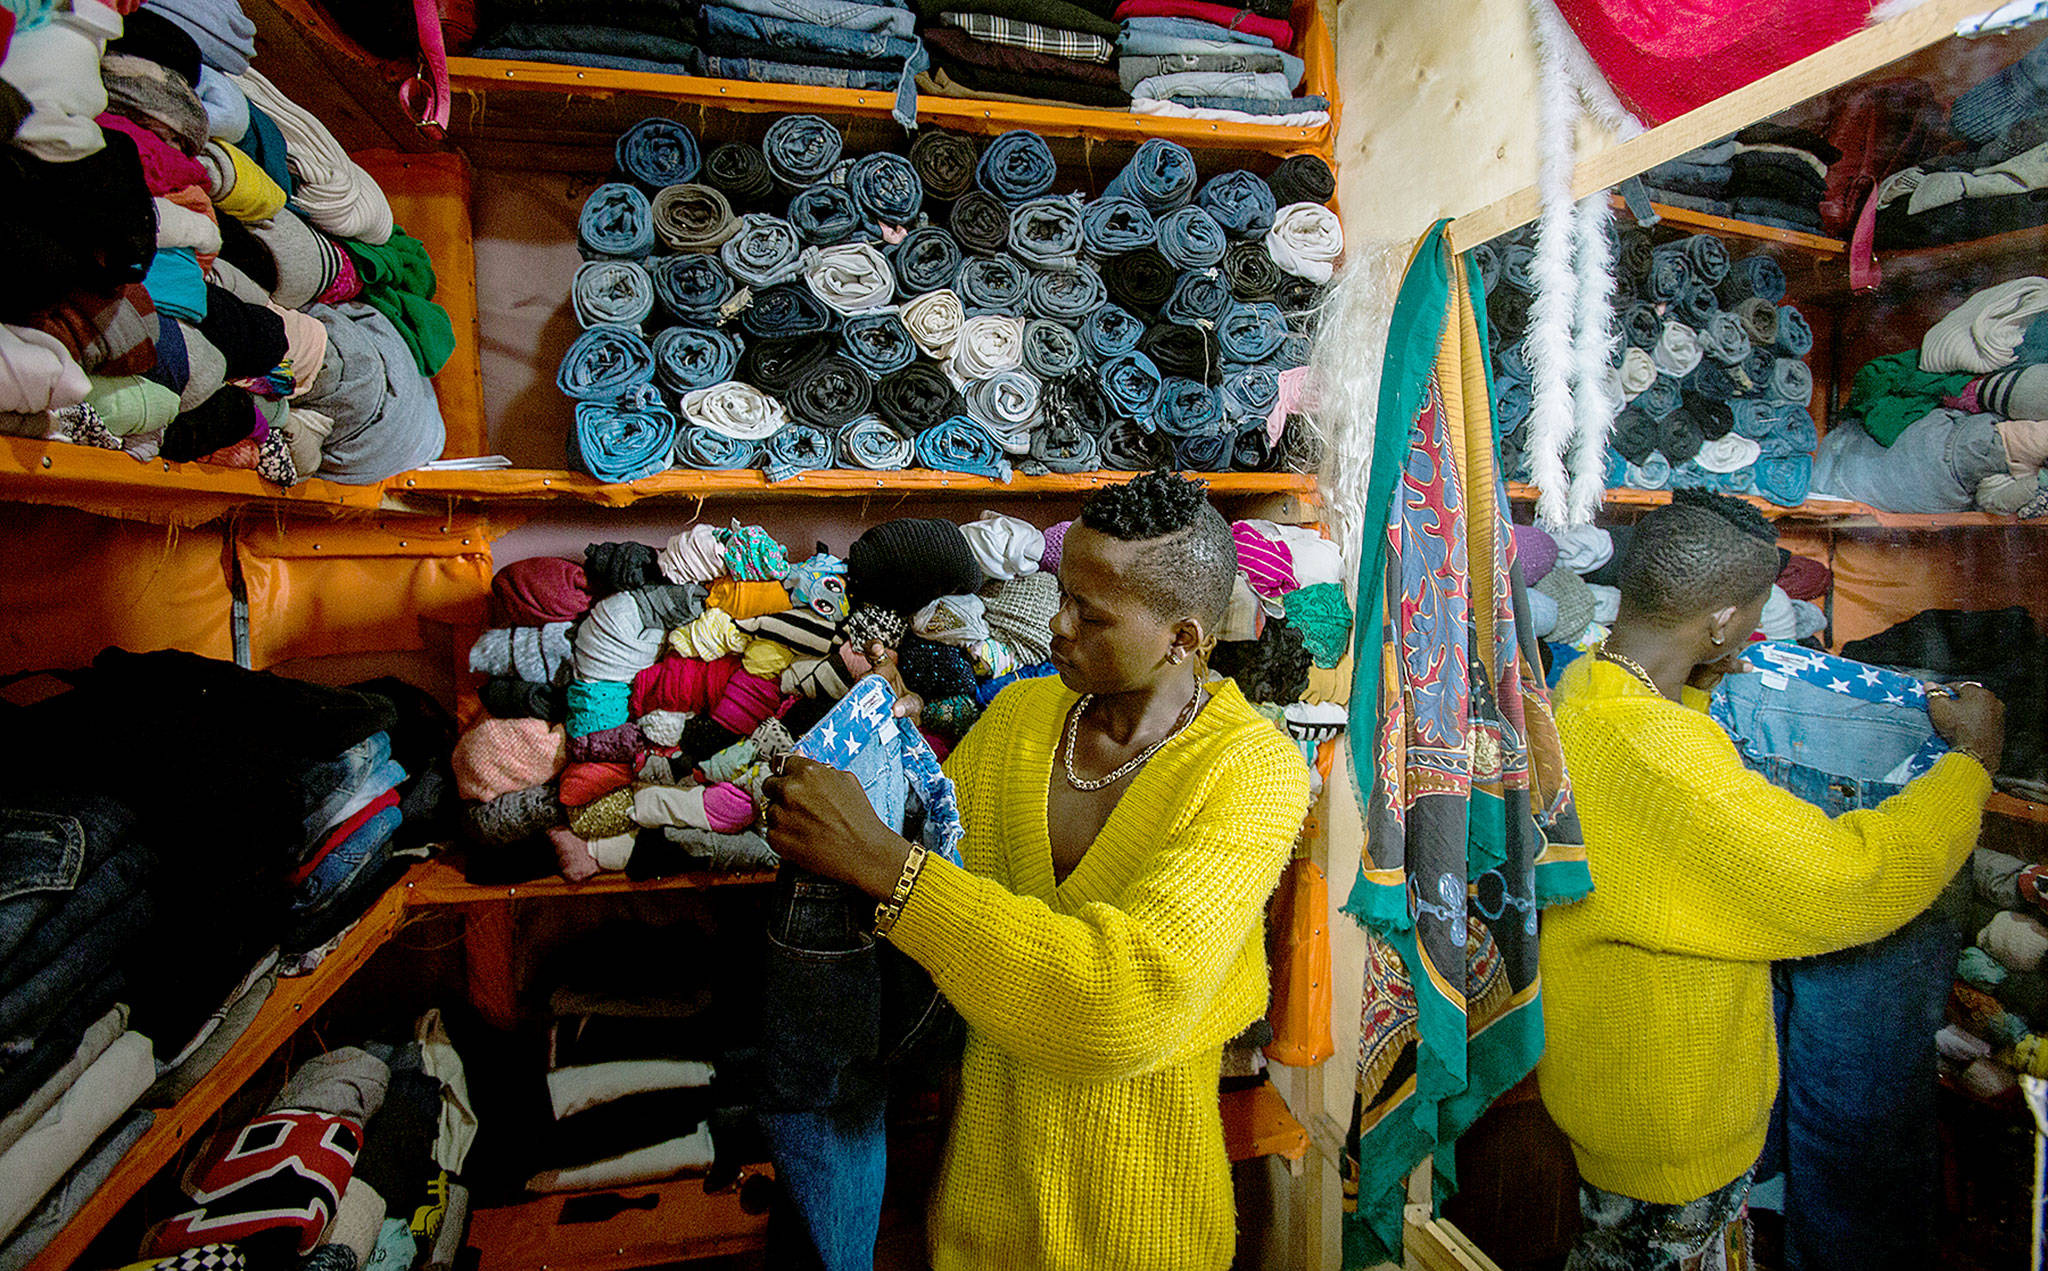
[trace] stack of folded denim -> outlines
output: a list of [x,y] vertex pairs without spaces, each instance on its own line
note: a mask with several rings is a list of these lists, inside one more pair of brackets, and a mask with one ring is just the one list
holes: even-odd
[[915,32],[915,15],[902,3],[866,3],[855,0],[712,0],[697,11],[701,46],[692,63],[698,74],[718,78],[895,92],[895,117],[908,128],[916,124],[915,76],[930,66],[926,50]]
[[[1759,495],[1783,506],[1797,506],[1809,494],[1818,429],[1810,410],[1814,381],[1805,360],[1813,345],[1813,331],[1798,309],[1784,303],[1787,279],[1770,256],[1732,257],[1727,245],[1713,235],[1697,234],[1656,244],[1642,228],[1628,226],[1616,234],[1616,350],[1607,374],[1620,409],[1609,442],[1608,486],[1644,489],[1706,488],[1728,493]],[[1532,408],[1533,344],[1527,339],[1532,301],[1533,232],[1477,249],[1474,260],[1487,291],[1503,468],[1514,479],[1529,477],[1528,422]]]
[[[1160,139],[1145,142],[1096,200],[1057,191],[1061,173],[1045,140],[1021,130],[988,141],[925,132],[907,154],[844,155],[840,131],[818,116],[784,116],[769,128],[760,149],[727,144],[700,160],[688,131],[670,120],[645,120],[619,139],[620,179],[598,186],[583,207],[574,307],[586,330],[563,357],[556,383],[576,404],[569,449],[577,465],[606,481],[627,482],[677,466],[710,469],[761,467],[776,481],[816,468],[942,468],[1005,479],[1011,471],[1134,470],[1165,462],[1196,471],[1308,469],[1315,445],[1290,411],[1322,293],[1342,246],[1329,167],[1313,155],[1288,158],[1265,177],[1240,169],[1202,178],[1188,149]],[[666,164],[644,162],[653,137]]]
[[1114,13],[1121,23],[1119,77],[1135,112],[1234,121],[1313,126],[1328,122],[1328,100],[1320,96],[1300,94],[1306,64],[1293,53],[1297,37],[1288,0],[1260,0],[1246,8],[1200,0],[1123,0]]
[[1792,230],[1819,234],[1823,228],[1820,206],[1826,193],[1829,166],[1842,158],[1840,150],[1815,133],[1765,122],[1646,171],[1642,178],[1652,198],[1667,205]]
[[699,54],[695,0],[657,0],[625,5],[596,4],[593,0],[481,0],[478,5],[479,35],[467,54],[477,57],[547,62],[579,66],[673,74],[688,73]]
[[1117,25],[1110,17],[1109,0],[920,0],[924,37],[933,57],[933,66],[920,85],[933,92],[949,96],[1124,109],[1131,100],[1115,69]]

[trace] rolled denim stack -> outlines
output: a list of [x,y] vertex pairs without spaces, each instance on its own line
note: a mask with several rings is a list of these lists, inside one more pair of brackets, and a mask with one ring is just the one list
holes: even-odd
[[927,130],[905,154],[846,155],[840,131],[817,116],[782,116],[757,148],[729,144],[702,156],[688,130],[670,120],[645,120],[619,139],[620,179],[597,186],[584,206],[573,304],[586,329],[565,354],[556,383],[576,404],[568,449],[577,465],[604,481],[628,482],[671,468],[764,468],[773,482],[819,468],[940,468],[1008,480],[1009,474],[1175,466],[1192,471],[1311,470],[1318,447],[1291,409],[1322,292],[1342,248],[1329,167],[1313,155],[1286,158],[1268,176],[1232,169],[1203,179],[1189,150],[1158,138],[1144,143],[1096,199],[1064,191],[1054,154],[1039,135],[1015,130],[986,142]]
[[1136,113],[1309,127],[1328,123],[1327,98],[1301,92],[1306,63],[1293,53],[1297,36],[1289,0],[1258,0],[1246,7],[1195,0],[1123,0],[1114,11],[1120,22],[1118,78]]
[[[1813,347],[1813,333],[1803,314],[1785,302],[1786,278],[1770,256],[1734,257],[1721,239],[1700,233],[1657,243],[1640,227],[1626,226],[1616,232],[1616,315],[1619,338],[1608,376],[1620,409],[1609,438],[1607,485],[1648,490],[1698,488],[1763,497],[1783,507],[1803,503],[1813,483],[1813,453],[1820,437],[1810,407],[1814,383],[1805,359]],[[1533,234],[1476,249],[1475,263],[1486,291],[1503,466],[1512,479],[1528,479],[1528,420],[1532,407],[1533,349],[1526,339],[1532,301]]]

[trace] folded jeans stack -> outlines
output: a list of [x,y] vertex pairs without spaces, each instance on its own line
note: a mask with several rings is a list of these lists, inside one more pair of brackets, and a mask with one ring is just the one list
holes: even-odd
[[1262,0],[1246,8],[1197,0],[1125,0],[1117,6],[1120,86],[1130,95],[1134,112],[1311,127],[1328,121],[1328,99],[1300,93],[1306,64],[1292,52],[1297,34],[1290,23],[1291,7],[1282,0]]

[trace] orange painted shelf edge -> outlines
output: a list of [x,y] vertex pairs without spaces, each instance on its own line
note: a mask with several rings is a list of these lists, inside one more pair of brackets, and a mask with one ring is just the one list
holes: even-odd
[[[385,488],[392,496],[437,495],[481,501],[575,500],[618,508],[645,499],[737,494],[851,497],[894,493],[1004,495],[1027,496],[1084,493],[1129,479],[1134,473],[1110,472],[1037,476],[1017,475],[1008,483],[973,475],[924,469],[877,472],[849,470],[815,470],[772,485],[759,470],[669,471],[628,484],[610,484],[570,470],[507,469],[496,471],[415,471],[392,479]],[[1287,473],[1190,474],[1207,481],[1217,495],[1274,493],[1314,497],[1316,488],[1313,476]]]
[[[1847,243],[1843,240],[1798,231],[1794,231],[1667,205],[1652,200],[1651,206],[1662,222],[1677,226],[1758,243],[1794,248],[1822,258],[1840,257],[1846,253]],[[1610,200],[1617,211],[1625,208],[1624,201],[1617,195]]]
[[125,453],[70,443],[0,435],[0,499],[69,503],[81,498],[99,498],[126,506],[157,500],[166,495],[205,495],[231,500],[264,500],[376,510],[383,493],[379,485],[350,485],[315,478],[286,489],[272,485],[252,471],[194,462],[178,463],[161,459],[139,462]]
[[578,884],[553,876],[513,884],[483,885],[468,883],[459,869],[438,856],[410,871],[403,882],[404,904],[410,907],[461,906],[521,899],[559,898],[761,884],[774,880],[774,870],[688,873],[642,881],[616,873],[603,874]]
[[[566,1228],[561,1224],[562,1209],[571,1196],[557,1193],[502,1207],[482,1208],[473,1211],[468,1242],[483,1254],[476,1271],[531,1271],[538,1267],[552,1267],[559,1271],[619,1271],[756,1251],[764,1246],[768,1215],[745,1212],[739,1189],[716,1193],[705,1192],[701,1176],[684,1176],[641,1185],[600,1190],[632,1194],[636,1201],[653,1200],[652,1205],[637,1204],[601,1221]],[[771,1167],[751,1166],[747,1172],[772,1177]]]
[[308,976],[281,979],[243,1036],[175,1106],[158,1112],[148,1131],[122,1158],[109,1177],[29,1267],[27,1271],[61,1271],[78,1259],[111,1219],[295,1033],[398,930],[404,915],[406,888],[394,885],[375,901],[335,951]]
[[1987,812],[2012,819],[2040,823],[2048,823],[2048,804],[2001,792],[1994,792],[1984,805]]
[[[1909,514],[1885,512],[1863,504],[1831,499],[1818,500],[1787,508],[1756,496],[1742,496],[1770,518],[1908,530],[1936,530],[1960,528],[2048,528],[2048,519],[2036,521],[1981,512],[1934,514]],[[1669,491],[1649,491],[1625,488],[1608,490],[1604,502],[1609,507],[1649,508],[1667,505],[1672,499]],[[1538,498],[1535,487],[1514,481],[1508,485],[1510,501],[1530,504]]]
[[1276,1154],[1290,1161],[1302,1160],[1308,1148],[1308,1134],[1292,1114],[1281,1095],[1269,1081],[1257,1086],[1223,1092],[1220,1097],[1220,1111],[1227,1154],[1233,1163]]

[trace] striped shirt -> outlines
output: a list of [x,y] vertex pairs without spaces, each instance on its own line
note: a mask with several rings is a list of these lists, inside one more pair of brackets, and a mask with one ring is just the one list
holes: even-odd
[[1116,52],[1111,42],[1095,35],[1045,26],[1030,22],[983,13],[942,12],[941,21],[983,42],[1028,50],[1046,55],[1099,64],[1108,64]]

